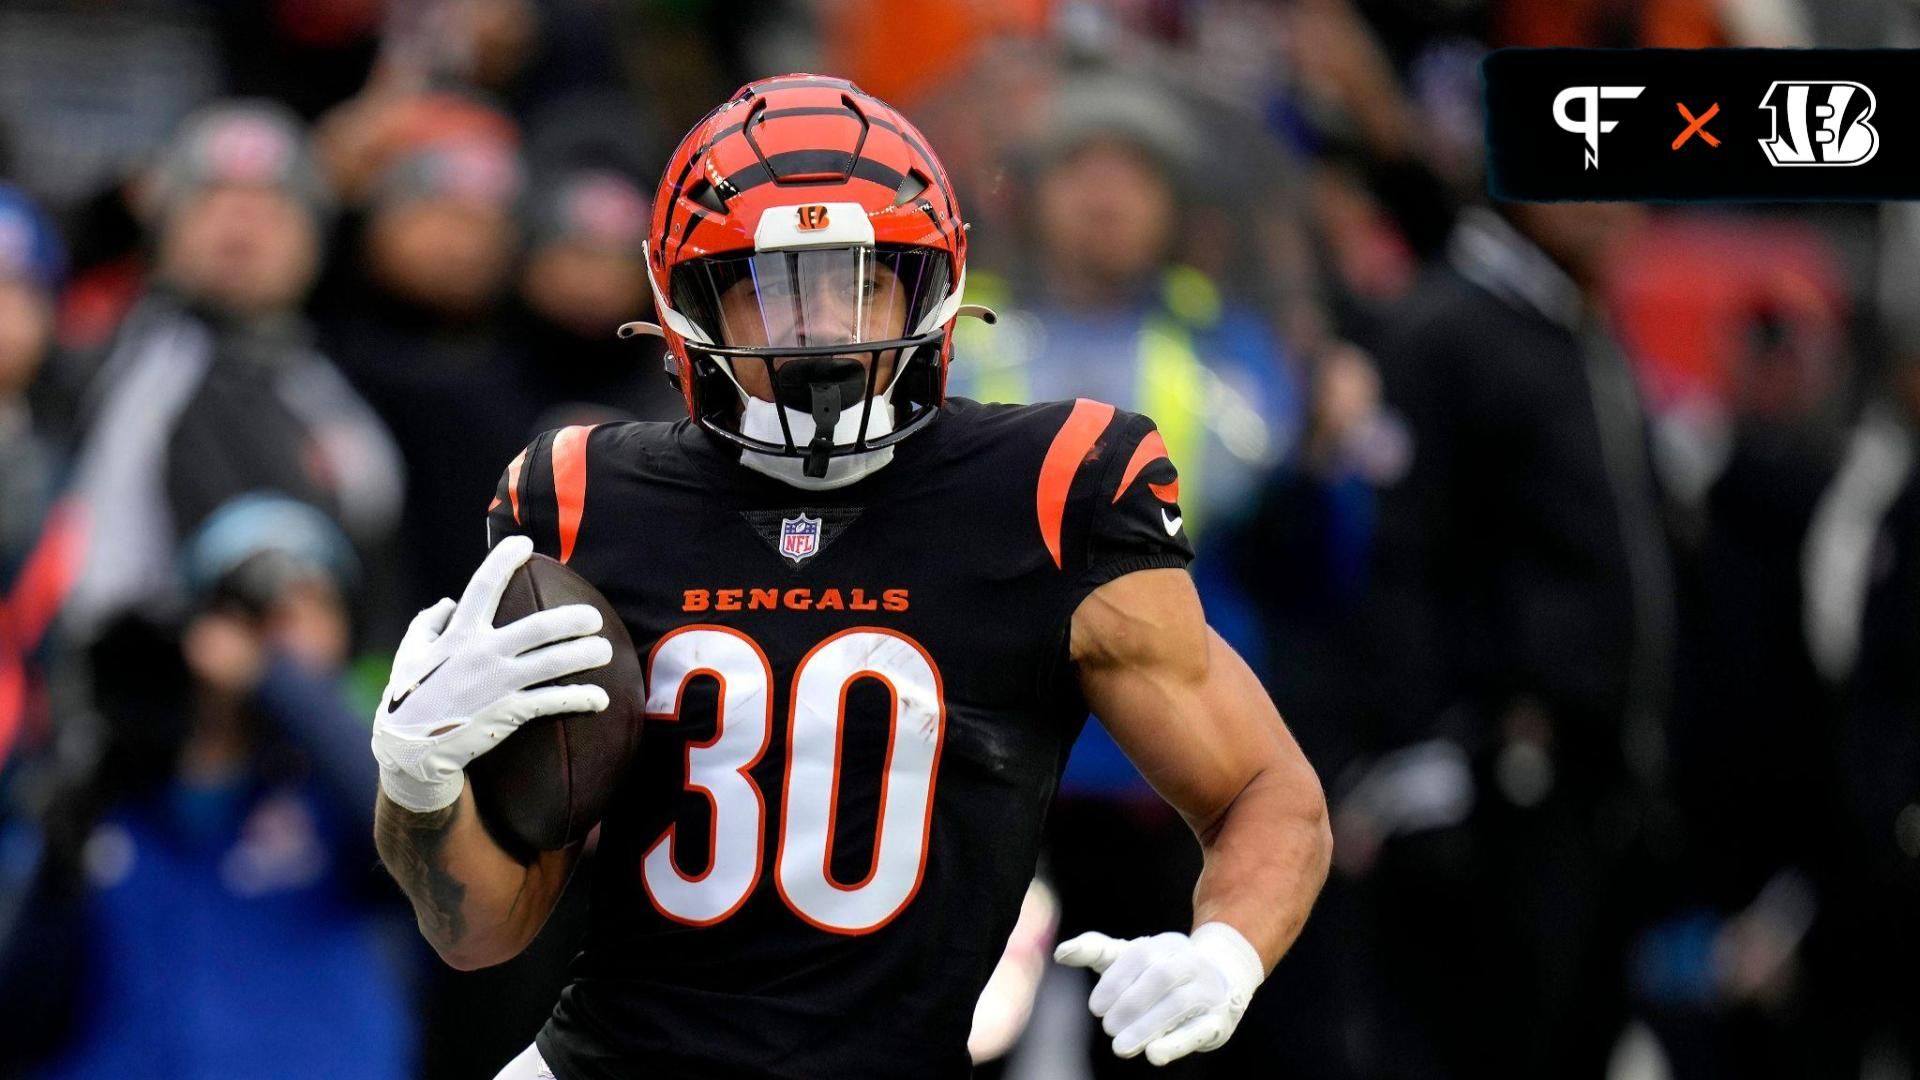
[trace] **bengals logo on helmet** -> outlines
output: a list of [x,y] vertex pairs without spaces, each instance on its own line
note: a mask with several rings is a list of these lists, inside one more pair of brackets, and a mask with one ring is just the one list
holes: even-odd
[[816,231],[826,228],[829,222],[827,206],[815,204],[797,207],[798,223],[798,230],[803,231]]

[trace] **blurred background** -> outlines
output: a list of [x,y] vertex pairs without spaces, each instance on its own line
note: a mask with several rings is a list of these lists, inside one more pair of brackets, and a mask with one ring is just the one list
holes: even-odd
[[[566,423],[679,415],[654,344],[616,342],[614,326],[651,310],[639,252],[662,159],[691,123],[749,78],[796,69],[840,74],[900,107],[930,135],[974,225],[968,299],[1000,310],[1000,326],[962,328],[952,391],[1002,402],[1094,395],[1154,415],[1181,470],[1209,615],[1258,669],[1328,786],[1337,865],[1313,920],[1226,1048],[1160,1071],[1165,1077],[1912,1079],[1920,1050],[1920,213],[1906,206],[1488,205],[1483,191],[1478,60],[1494,46],[1894,46],[1920,44],[1920,4],[1885,0],[0,0],[0,1076],[486,1078],[530,1040],[558,991],[584,916],[577,888],[527,955],[498,969],[459,975],[435,963],[373,854],[367,721],[406,615],[459,587],[482,552],[481,516],[501,467],[534,432]],[[974,1046],[983,1076],[1075,1080],[1135,1075],[1084,1017],[1084,973],[1047,969],[1051,935],[1184,928],[1199,855],[1184,827],[1093,728],[1071,763],[1030,911],[982,1005]]]

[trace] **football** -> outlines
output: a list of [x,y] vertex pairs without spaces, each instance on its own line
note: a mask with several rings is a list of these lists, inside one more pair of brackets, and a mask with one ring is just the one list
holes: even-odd
[[610,703],[603,712],[565,714],[534,719],[467,766],[467,773],[482,820],[492,837],[508,851],[524,859],[539,851],[559,850],[583,839],[606,811],[614,791],[640,745],[644,712],[643,674],[632,641],[620,616],[594,586],[555,559],[535,553],[511,578],[497,609],[494,622],[499,627],[542,609],[584,602],[600,609],[604,622],[600,633],[613,644],[612,660],[602,667],[561,677],[556,683],[590,682],[606,690]]

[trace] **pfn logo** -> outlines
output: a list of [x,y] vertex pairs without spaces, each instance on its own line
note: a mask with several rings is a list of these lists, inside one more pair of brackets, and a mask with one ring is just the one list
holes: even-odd
[[1770,114],[1773,134],[1759,143],[1773,166],[1856,166],[1871,160],[1879,148],[1878,130],[1868,123],[1876,108],[1873,92],[1861,83],[1846,81],[1775,81],[1770,85],[1759,106]]
[[[1618,121],[1600,119],[1600,102],[1604,99],[1636,99],[1644,90],[1645,86],[1587,86],[1568,88],[1560,92],[1553,104],[1554,119],[1562,130],[1583,136],[1587,144],[1584,160],[1584,169],[1598,168],[1599,135],[1612,132],[1618,125]],[[1577,100],[1584,102],[1583,115],[1577,118],[1569,115],[1569,105]]]

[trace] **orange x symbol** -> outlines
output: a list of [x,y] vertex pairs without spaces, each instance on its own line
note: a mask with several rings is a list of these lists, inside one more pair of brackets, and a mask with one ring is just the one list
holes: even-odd
[[1678,150],[1692,135],[1697,134],[1712,147],[1718,147],[1721,142],[1705,129],[1704,125],[1719,112],[1718,102],[1712,104],[1703,114],[1696,118],[1684,104],[1675,102],[1679,113],[1690,123],[1671,144],[1671,149]]

